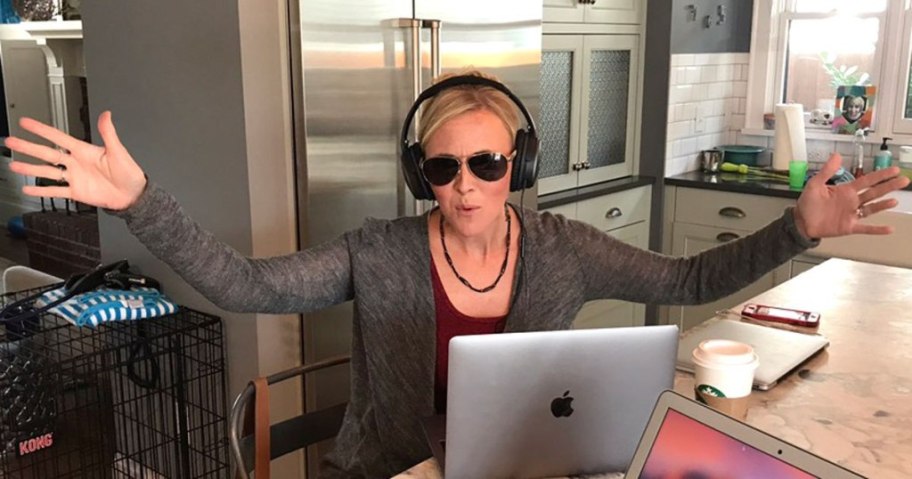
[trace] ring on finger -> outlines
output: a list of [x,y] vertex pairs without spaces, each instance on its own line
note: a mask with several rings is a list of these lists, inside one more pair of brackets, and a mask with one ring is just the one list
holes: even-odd
[[862,219],[866,217],[867,215],[864,209],[864,206],[859,206],[856,210],[856,215],[858,219]]
[[55,166],[59,169],[60,173],[60,177],[57,181],[62,183],[66,182],[66,172],[67,170],[65,166],[61,164],[59,164]]

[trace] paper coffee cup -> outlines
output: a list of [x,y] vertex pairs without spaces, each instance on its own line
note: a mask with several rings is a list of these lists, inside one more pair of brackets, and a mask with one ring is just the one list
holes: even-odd
[[750,345],[730,340],[714,339],[701,342],[692,354],[695,367],[695,399],[742,421],[746,416],[755,371],[759,364],[759,359]]

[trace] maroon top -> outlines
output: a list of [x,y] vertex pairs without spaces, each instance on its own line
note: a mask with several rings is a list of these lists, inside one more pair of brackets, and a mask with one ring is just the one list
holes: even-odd
[[445,291],[432,258],[431,263],[432,284],[434,293],[436,324],[435,410],[439,414],[445,414],[447,393],[449,340],[459,335],[500,333],[504,330],[506,315],[497,317],[483,318],[472,317],[459,312],[450,301]]

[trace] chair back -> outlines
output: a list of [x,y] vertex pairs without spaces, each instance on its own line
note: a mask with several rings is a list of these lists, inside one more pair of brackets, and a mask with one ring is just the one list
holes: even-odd
[[[268,387],[279,382],[311,372],[350,362],[350,356],[340,356],[296,367],[262,378],[250,382],[237,397],[232,407],[229,418],[229,442],[232,456],[238,475],[244,479],[249,479],[249,472],[256,470],[256,479],[269,479],[269,462],[292,452],[334,437],[340,429],[347,405],[345,403],[303,414],[270,426],[268,407]],[[254,419],[253,431],[245,426],[252,412]]]
[[57,277],[25,266],[15,265],[4,270],[2,277],[2,290],[0,293],[7,293],[42,287],[61,282],[63,279]]

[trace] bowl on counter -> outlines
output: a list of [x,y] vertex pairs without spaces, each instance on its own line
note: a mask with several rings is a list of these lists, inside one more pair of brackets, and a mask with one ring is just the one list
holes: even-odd
[[723,152],[723,161],[737,164],[741,164],[751,166],[758,166],[760,155],[766,151],[766,148],[747,145],[723,145],[716,148]]

